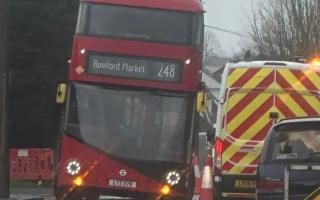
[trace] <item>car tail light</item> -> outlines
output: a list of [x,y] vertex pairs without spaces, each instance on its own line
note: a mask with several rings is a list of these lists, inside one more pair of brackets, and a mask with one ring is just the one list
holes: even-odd
[[221,175],[222,167],[222,155],[223,143],[221,139],[220,138],[216,138],[215,145],[215,152],[216,156],[215,165],[215,175],[217,176]]
[[270,181],[257,181],[256,186],[256,192],[259,193],[283,193],[284,189],[284,183],[281,181],[277,181],[274,180]]

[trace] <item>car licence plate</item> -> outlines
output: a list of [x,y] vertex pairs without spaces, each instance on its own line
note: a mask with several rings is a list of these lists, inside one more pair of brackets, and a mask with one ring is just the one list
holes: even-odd
[[114,187],[132,188],[136,188],[136,181],[123,180],[111,179],[109,181],[109,186]]
[[253,180],[236,180],[235,183],[235,187],[238,188],[255,188],[256,186],[256,182]]

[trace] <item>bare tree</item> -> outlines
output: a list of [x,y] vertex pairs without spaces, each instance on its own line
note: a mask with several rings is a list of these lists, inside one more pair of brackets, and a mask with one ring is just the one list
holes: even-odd
[[211,57],[215,55],[220,48],[221,47],[219,42],[215,34],[211,31],[206,30],[204,37],[204,49],[203,47],[204,55],[204,64],[207,64],[210,58]]
[[249,20],[250,28],[248,33],[256,48],[260,54],[272,57],[279,57],[306,56],[318,52],[320,45],[320,0],[265,0],[256,4],[252,10],[252,14]]

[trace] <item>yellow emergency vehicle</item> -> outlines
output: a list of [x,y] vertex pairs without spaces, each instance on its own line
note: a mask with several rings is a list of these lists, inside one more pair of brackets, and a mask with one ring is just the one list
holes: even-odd
[[225,198],[254,198],[255,194],[255,177],[263,142],[268,131],[275,122],[281,119],[286,118],[312,116],[320,116],[320,65],[307,64],[291,62],[267,61],[252,61],[227,64],[223,73],[218,110],[216,128],[214,159],[215,163],[214,170],[214,179],[216,195],[218,199]]

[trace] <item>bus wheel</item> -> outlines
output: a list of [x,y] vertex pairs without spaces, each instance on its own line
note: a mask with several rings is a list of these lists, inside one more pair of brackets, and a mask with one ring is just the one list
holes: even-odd
[[100,195],[96,193],[88,193],[90,194],[86,194],[85,199],[88,200],[99,200]]
[[75,192],[66,193],[64,192],[55,192],[56,199],[59,200],[99,200],[99,196],[101,195],[95,193]]
[[67,193],[67,190],[63,189],[61,189],[55,186],[54,189],[54,193],[57,200],[62,200],[67,198],[70,194]]

